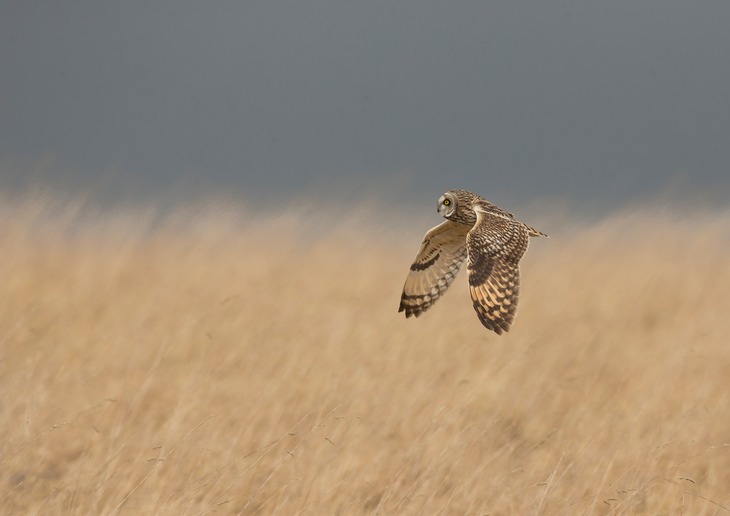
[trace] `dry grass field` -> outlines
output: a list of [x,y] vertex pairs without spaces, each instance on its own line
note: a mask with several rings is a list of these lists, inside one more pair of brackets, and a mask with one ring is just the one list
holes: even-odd
[[319,219],[294,211],[268,220],[231,209],[195,209],[155,219],[154,213],[138,209],[79,214],[73,204],[53,204],[51,196],[14,200],[6,196],[0,206],[0,506],[2,514],[568,514],[730,514],[730,214],[623,213],[577,227],[524,218],[553,237],[534,241],[523,262],[523,289],[514,330],[501,338],[482,328],[473,312],[463,275],[434,309],[416,321],[396,312],[403,280],[425,230],[440,221],[428,200],[418,224],[389,225],[358,215],[315,231]]

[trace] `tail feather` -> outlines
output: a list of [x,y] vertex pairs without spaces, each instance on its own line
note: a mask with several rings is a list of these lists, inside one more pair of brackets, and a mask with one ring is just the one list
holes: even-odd
[[547,234],[540,231],[528,225],[523,223],[528,231],[528,235],[532,237],[549,237]]

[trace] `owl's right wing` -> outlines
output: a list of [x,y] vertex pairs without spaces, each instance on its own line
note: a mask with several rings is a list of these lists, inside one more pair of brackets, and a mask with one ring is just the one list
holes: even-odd
[[484,326],[498,334],[508,331],[515,317],[520,286],[519,261],[526,251],[530,234],[527,226],[501,213],[476,207],[477,222],[467,236],[468,258],[468,280],[470,293],[477,316]]
[[404,311],[407,317],[420,315],[429,308],[444,294],[455,278],[462,264],[467,257],[466,236],[471,227],[467,225],[448,220],[426,232],[419,251],[411,267],[404,286],[399,307],[399,312]]

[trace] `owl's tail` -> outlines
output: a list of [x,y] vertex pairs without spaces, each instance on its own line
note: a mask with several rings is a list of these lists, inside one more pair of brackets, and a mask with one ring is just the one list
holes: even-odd
[[547,234],[540,231],[530,226],[523,223],[528,231],[528,235],[532,237],[549,237]]

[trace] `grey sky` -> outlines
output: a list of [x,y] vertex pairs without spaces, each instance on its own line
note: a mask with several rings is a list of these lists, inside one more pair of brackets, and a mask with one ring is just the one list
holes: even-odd
[[175,0],[152,2],[0,2],[0,186],[17,185],[30,167],[39,178],[73,186],[103,179],[107,185],[161,193],[178,188],[222,188],[261,197],[353,185],[369,190],[432,197],[448,187],[468,187],[496,200],[528,201],[543,197],[606,204],[655,193],[670,184],[698,193],[730,194],[730,2],[674,0],[548,1],[240,1],[212,2]]

